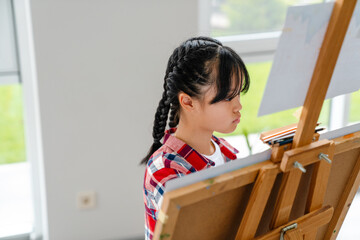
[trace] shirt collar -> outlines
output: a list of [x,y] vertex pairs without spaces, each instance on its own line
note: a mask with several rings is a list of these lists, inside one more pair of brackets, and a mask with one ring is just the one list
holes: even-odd
[[[201,154],[181,140],[172,135],[171,134],[176,132],[177,128],[171,128],[165,131],[164,140],[163,144],[167,146],[176,152],[194,167],[198,171],[210,165],[215,167],[215,163]],[[238,153],[238,150],[232,147],[224,140],[216,137],[212,134],[212,139],[218,144],[222,153],[228,158],[232,160],[236,159],[236,153]]]

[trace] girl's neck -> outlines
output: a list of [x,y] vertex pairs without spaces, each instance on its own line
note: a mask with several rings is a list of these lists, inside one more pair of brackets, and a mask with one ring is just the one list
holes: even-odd
[[211,140],[213,132],[208,130],[203,129],[195,126],[187,125],[184,124],[180,121],[177,127],[177,129],[174,135],[177,138],[183,141],[187,144],[193,148],[198,152],[205,155],[212,155],[215,151],[215,147],[212,143]]

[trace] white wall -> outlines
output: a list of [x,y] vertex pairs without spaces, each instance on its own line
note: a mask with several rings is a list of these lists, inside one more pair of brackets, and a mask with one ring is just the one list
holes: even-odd
[[[49,239],[56,240],[126,239],[132,237],[143,237],[143,205],[142,186],[144,167],[137,164],[146,153],[152,142],[151,134],[154,114],[162,93],[162,84],[167,60],[174,48],[182,41],[189,37],[197,34],[197,1],[191,0],[182,1],[170,0],[147,1],[131,0],[72,0],[31,0],[30,5],[32,19],[39,98],[44,161]],[[79,211],[76,207],[76,193],[84,190],[95,190],[98,195],[98,204],[95,210]]]

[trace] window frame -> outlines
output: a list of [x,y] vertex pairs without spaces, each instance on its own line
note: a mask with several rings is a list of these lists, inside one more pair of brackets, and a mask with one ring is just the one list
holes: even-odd
[[2,240],[33,240],[48,239],[45,188],[45,182],[42,144],[38,93],[35,61],[31,19],[30,14],[30,4],[29,0],[10,0],[11,8],[13,16],[14,32],[15,49],[17,61],[17,71],[12,71],[12,73],[17,73],[17,81],[12,80],[5,83],[21,83],[23,91],[24,121],[26,153],[26,160],[31,166],[30,170],[33,210],[34,215],[32,231],[28,233],[20,233],[16,235],[0,238]]
[[[246,63],[252,63],[256,62],[269,61],[273,60],[275,53],[279,40],[282,31],[274,31],[272,32],[266,32],[253,34],[231,35],[233,36],[214,37],[226,45],[230,47],[236,51]],[[211,36],[210,16],[211,18],[211,1],[205,0],[198,0],[198,30],[200,35]]]

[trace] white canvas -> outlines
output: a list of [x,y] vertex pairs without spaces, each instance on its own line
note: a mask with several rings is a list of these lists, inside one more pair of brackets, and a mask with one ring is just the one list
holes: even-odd
[[[269,114],[303,105],[323,40],[331,14],[333,7],[333,2],[326,3],[289,7],[285,23],[276,53],[260,107],[258,112],[258,116]],[[354,11],[333,75],[326,97],[327,98],[332,98],[336,96],[357,91],[360,87],[360,71],[356,71],[360,64],[360,2],[359,0]]]

